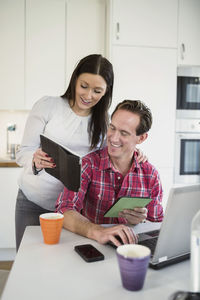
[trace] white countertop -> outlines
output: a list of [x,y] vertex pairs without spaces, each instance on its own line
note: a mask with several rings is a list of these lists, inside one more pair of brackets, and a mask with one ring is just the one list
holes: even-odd
[[[11,271],[1,300],[33,300],[47,299],[60,300],[108,300],[129,299],[146,300],[155,299],[153,300],[168,299],[171,294],[178,290],[189,290],[189,260],[158,270],[148,269],[146,278],[143,290],[136,292],[127,291],[122,286],[115,251],[115,249],[107,245],[101,245],[96,242],[72,233],[64,229],[62,230],[60,243],[56,245],[46,245],[43,243],[42,234],[39,226],[31,226],[26,228],[22,243]],[[91,243],[104,254],[106,260],[92,263],[86,263],[74,250],[74,245]]]

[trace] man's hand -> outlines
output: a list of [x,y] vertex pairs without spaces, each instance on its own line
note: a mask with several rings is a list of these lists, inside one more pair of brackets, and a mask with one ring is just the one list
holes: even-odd
[[136,235],[133,231],[132,229],[125,225],[121,224],[122,225],[117,225],[110,227],[97,226],[94,230],[93,228],[93,238],[97,241],[102,244],[104,244],[110,241],[116,246],[120,246],[121,245],[120,241],[115,237],[118,236],[119,236],[123,243],[124,244],[128,244],[137,243],[137,239],[138,240]]
[[147,212],[148,212],[147,208],[143,207],[145,208],[140,208],[128,209],[124,210],[121,212],[120,212],[118,216],[124,218],[128,221],[129,224],[135,225],[140,223],[147,219]]
[[121,244],[117,238],[116,239],[117,235],[121,240],[123,244],[133,243],[137,243],[138,239],[136,235],[133,230],[129,227],[123,224],[118,225],[114,225],[110,227],[104,227],[98,224],[95,224],[91,222],[84,216],[79,213],[79,212],[71,210],[69,210],[64,212],[64,228],[73,232],[94,240],[95,240],[101,244],[105,244],[110,241],[116,246],[120,246]]

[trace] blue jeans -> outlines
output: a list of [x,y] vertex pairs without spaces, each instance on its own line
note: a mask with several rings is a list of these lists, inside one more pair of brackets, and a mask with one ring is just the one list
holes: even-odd
[[16,245],[16,250],[18,251],[26,226],[39,225],[40,225],[39,220],[39,215],[43,213],[45,213],[52,212],[39,206],[28,200],[21,190],[19,189],[17,197],[15,212],[15,225]]

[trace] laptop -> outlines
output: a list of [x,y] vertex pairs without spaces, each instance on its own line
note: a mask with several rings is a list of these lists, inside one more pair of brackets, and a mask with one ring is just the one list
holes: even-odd
[[[171,188],[168,199],[164,218],[162,223],[145,223],[136,225],[135,230],[139,237],[138,244],[145,245],[151,249],[151,256],[149,266],[154,269],[158,269],[182,261],[190,257],[190,246],[191,224],[192,219],[198,210],[200,210],[200,184],[194,185]],[[150,231],[146,228],[154,228]],[[112,246],[115,247],[112,243],[108,243]]]
[[157,269],[182,261],[190,257],[190,246],[191,224],[192,219],[198,210],[200,210],[200,184],[197,185],[194,185],[178,187],[173,187],[170,191],[166,209],[165,214],[160,230],[156,230],[139,234],[139,244],[145,245],[149,247],[152,251],[152,253],[149,266],[152,268]]

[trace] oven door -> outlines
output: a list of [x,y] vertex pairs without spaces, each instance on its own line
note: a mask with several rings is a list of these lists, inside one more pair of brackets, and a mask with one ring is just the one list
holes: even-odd
[[200,183],[200,132],[199,134],[191,133],[177,133],[176,136],[176,142],[175,165],[175,183],[180,184],[178,183],[191,184]]

